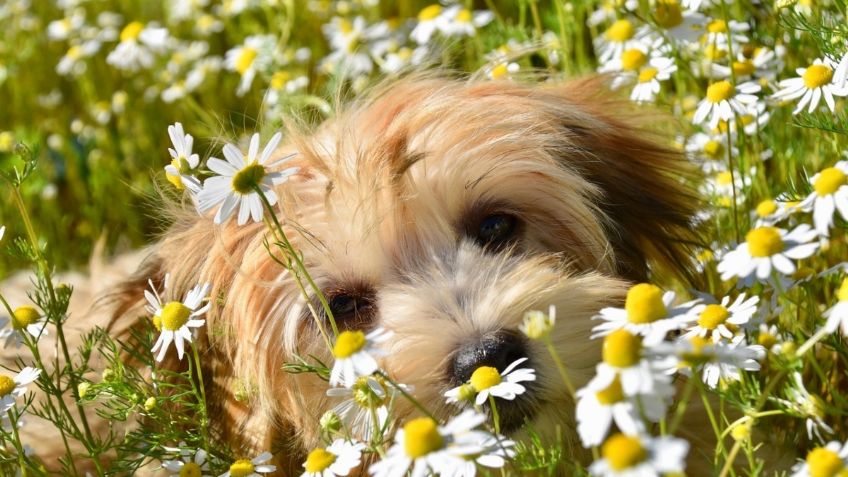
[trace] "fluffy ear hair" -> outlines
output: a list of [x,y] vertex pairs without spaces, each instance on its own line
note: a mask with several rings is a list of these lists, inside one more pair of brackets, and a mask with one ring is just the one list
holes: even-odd
[[666,274],[692,282],[692,247],[696,242],[693,227],[693,218],[700,204],[694,185],[699,177],[696,168],[688,162],[680,151],[671,148],[667,136],[647,126],[649,122],[655,124],[670,124],[665,118],[647,108],[637,108],[633,103],[610,92],[602,76],[568,82],[563,85],[542,87],[541,94],[550,96],[548,103],[577,148],[565,151],[562,158],[568,166],[576,168],[591,182],[600,187],[603,199],[600,209],[608,216],[607,234],[614,248],[619,274],[633,280],[646,281],[649,268],[656,274]]

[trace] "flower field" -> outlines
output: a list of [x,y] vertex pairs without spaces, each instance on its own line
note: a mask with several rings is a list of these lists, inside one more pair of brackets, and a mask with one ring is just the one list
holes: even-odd
[[[168,277],[145,283],[145,324],[121,342],[99,327],[86,333],[79,350],[67,346],[64,335],[76,316],[67,313],[73,290],[58,279],[65,270],[82,270],[93,256],[125,253],[156,241],[171,224],[175,204],[210,218],[215,225],[266,223],[266,248],[278,265],[290,270],[305,298],[320,296],[309,310],[321,333],[329,363],[307,354],[285,364],[280,373],[310,374],[321,380],[329,400],[340,403],[314,423],[321,443],[303,450],[295,468],[307,476],[543,475],[848,477],[848,3],[844,0],[754,0],[472,1],[182,0],[4,0],[0,14],[0,279],[29,268],[34,274],[27,303],[8,300],[0,280],[0,345],[19,354],[14,366],[0,371],[0,475],[129,475],[224,476],[287,475],[279,458],[292,451],[282,445],[246,451],[221,438],[212,425],[198,337],[220,300],[209,283],[193,283],[186,293],[175,293]],[[687,283],[660,273],[629,288],[622,305],[598,309],[591,337],[602,351],[591,381],[577,385],[551,338],[553,328],[567,326],[567,309],[526,310],[521,337],[538,344],[556,365],[556,379],[571,399],[576,430],[551,441],[526,424],[518,434],[503,432],[497,403],[520,400],[541,376],[524,357],[501,369],[481,365],[436,403],[416,399],[416,390],[380,367],[391,329],[342,329],[276,213],[285,198],[274,191],[300,172],[293,155],[275,157],[288,123],[318,124],[381,81],[431,69],[477,80],[550,84],[590,74],[602,74],[609,88],[647,114],[668,116],[663,131],[699,172],[695,186],[704,199],[693,223],[697,234]],[[53,423],[63,452],[47,460],[25,432],[33,417]],[[694,411],[711,446],[690,442],[683,434]],[[415,407],[417,416],[394,422],[397,403]],[[239,402],[255,391],[246,384],[232,391]],[[127,424],[98,434],[96,421]],[[446,406],[455,411],[449,419],[439,418]],[[55,344],[44,354],[43,339]]]

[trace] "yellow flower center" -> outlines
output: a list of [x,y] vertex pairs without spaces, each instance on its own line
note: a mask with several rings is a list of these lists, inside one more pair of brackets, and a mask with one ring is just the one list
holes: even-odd
[[774,346],[777,342],[777,337],[772,334],[768,332],[761,332],[757,339],[757,343],[767,349],[769,349]]
[[638,363],[641,359],[642,343],[640,339],[636,336],[624,329],[619,329],[606,336],[603,344],[602,353],[604,362],[614,367],[621,368],[628,368]]
[[699,336],[694,336],[688,340],[692,346],[691,350],[683,351],[680,356],[682,361],[680,364],[681,367],[694,366],[708,362],[712,359],[712,354],[705,351],[714,349],[712,342],[707,338]]
[[179,472],[179,477],[202,477],[202,471],[201,466],[194,462],[188,462],[183,465]]
[[673,28],[683,23],[682,9],[680,3],[672,0],[673,1],[662,1],[658,3],[654,15],[655,21],[660,26],[667,29]]
[[70,47],[66,54],[67,57],[74,60],[79,59],[82,55],[83,51],[81,47],[80,47],[76,45]]
[[647,458],[647,452],[637,437],[629,436],[620,433],[612,436],[603,444],[601,451],[603,456],[614,471],[619,471],[631,468],[643,461]]
[[244,75],[246,72],[252,65],[254,61],[258,54],[257,50],[253,48],[245,46],[241,49],[240,53],[237,58],[235,64],[235,69],[240,75]]
[[718,46],[714,44],[708,44],[704,51],[706,57],[712,61],[716,61],[724,58],[727,54],[727,50],[723,49]]
[[444,439],[438,431],[437,423],[433,419],[426,417],[420,417],[412,420],[404,426],[404,449],[407,455],[414,459],[424,456],[443,447],[444,443]]
[[265,168],[257,162],[253,162],[243,168],[233,176],[232,183],[233,190],[238,193],[244,195],[254,192],[254,188],[258,186],[266,175]]
[[806,458],[809,470],[810,477],[836,477],[841,470],[845,469],[845,463],[836,453],[828,449],[819,447],[809,452]]
[[197,24],[200,29],[204,30],[208,29],[213,26],[216,20],[214,16],[208,14],[204,14],[197,20]]
[[464,384],[459,387],[457,399],[461,402],[469,402],[473,401],[476,395],[476,392],[473,385],[469,384]]
[[22,306],[14,310],[11,320],[12,327],[16,330],[20,330],[26,328],[26,327],[35,323],[40,319],[40,315],[35,308],[28,306]]
[[756,210],[757,215],[762,218],[767,217],[773,214],[777,211],[777,205],[772,199],[767,199],[762,201],[757,205]]
[[0,397],[4,397],[9,395],[17,386],[13,378],[5,375],[0,375]]
[[339,20],[338,24],[340,32],[344,34],[348,34],[352,32],[353,30],[353,26],[351,22],[347,19],[343,18]]
[[496,66],[491,70],[490,75],[493,79],[500,79],[508,76],[509,70],[508,72],[508,67],[506,63],[501,63]]
[[162,327],[166,330],[174,331],[178,330],[187,323],[191,314],[191,309],[179,302],[168,302],[162,309],[160,314]]
[[615,21],[605,32],[604,35],[608,41],[622,43],[632,38],[635,33],[635,27],[631,22],[625,19]]
[[839,289],[836,294],[838,301],[848,301],[848,278],[844,278]]
[[162,331],[162,321],[161,316],[155,315],[154,315],[152,319],[152,322],[154,326],[158,331]]
[[360,331],[342,331],[339,335],[333,348],[334,357],[343,359],[351,356],[362,350],[366,343],[366,339],[364,333]]
[[818,64],[816,65],[812,65],[808,67],[803,75],[804,84],[809,89],[815,89],[827,84],[832,80],[833,75],[833,71],[829,66]]
[[748,245],[750,256],[759,258],[772,256],[784,250],[784,244],[779,232],[776,228],[767,226],[753,229],[746,234],[746,241]]
[[144,24],[140,22],[136,21],[130,23],[123,28],[120,34],[120,42],[133,41],[137,40],[141,33],[144,28]]
[[596,393],[596,397],[599,402],[604,405],[609,405],[617,403],[625,399],[619,375],[617,373],[614,379],[608,387]]
[[736,75],[743,76],[748,76],[754,74],[755,68],[752,62],[748,60],[744,61],[734,61],[732,65],[733,70]]
[[643,83],[648,82],[652,80],[657,76],[658,72],[657,68],[651,67],[647,67],[640,71],[638,78],[638,82]]
[[841,187],[845,185],[848,181],[844,172],[837,168],[830,167],[821,171],[813,186],[816,192],[820,196],[826,196],[834,193]]
[[707,25],[707,31],[710,33],[723,33],[727,31],[727,23],[723,20],[718,19],[711,22]]
[[650,323],[659,320],[667,315],[667,310],[663,300],[663,293],[661,289],[654,285],[646,283],[641,283],[630,288],[627,293],[625,304],[625,309],[627,313],[627,318],[630,323],[641,324]]
[[714,330],[720,325],[725,323],[730,316],[729,311],[724,306],[716,304],[708,304],[700,314],[698,321],[698,324],[703,328],[709,330]]
[[708,87],[706,96],[709,101],[713,103],[717,103],[728,100],[732,97],[734,89],[732,84],[727,81],[721,81],[714,83]]
[[286,84],[290,80],[291,76],[288,72],[284,71],[279,71],[274,73],[272,77],[270,82],[271,88],[278,90],[282,89]]
[[725,171],[716,175],[716,182],[718,185],[725,186],[730,185],[732,181],[732,176],[729,171]]
[[320,472],[326,469],[336,461],[337,456],[334,454],[322,448],[311,450],[304,465],[305,471],[310,473]]
[[420,11],[418,17],[419,21],[431,21],[437,18],[441,14],[442,8],[439,4],[435,4],[426,7]]
[[710,140],[704,144],[703,149],[704,154],[713,159],[718,159],[722,158],[724,150],[723,144],[719,141],[714,140]]
[[457,14],[455,20],[461,23],[471,23],[472,19],[472,12],[467,9],[461,9]]
[[628,49],[623,52],[621,56],[621,61],[622,69],[626,71],[635,71],[642,67],[647,61],[647,57],[640,49]]
[[480,392],[498,384],[503,380],[499,372],[496,368],[488,366],[481,366],[475,370],[470,379],[470,383],[476,392]]
[[[386,386],[382,379],[378,377],[372,377],[364,376],[358,378],[351,388],[353,400],[361,407],[367,409],[375,409],[385,404],[388,399],[388,394]],[[370,384],[376,382],[382,388],[382,395],[373,389]]]
[[229,469],[231,477],[245,477],[254,473],[255,469],[254,465],[250,460],[246,459],[239,459],[232,464]]

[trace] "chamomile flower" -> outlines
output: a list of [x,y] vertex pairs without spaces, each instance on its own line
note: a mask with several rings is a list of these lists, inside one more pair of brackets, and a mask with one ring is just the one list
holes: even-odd
[[280,184],[299,171],[298,167],[287,168],[280,172],[268,172],[269,168],[286,161],[293,156],[288,156],[272,163],[267,163],[283,136],[278,132],[271,139],[259,155],[259,134],[254,134],[251,139],[247,156],[233,144],[227,144],[222,148],[226,161],[212,157],[208,160],[207,165],[217,175],[206,179],[201,190],[198,194],[198,211],[203,214],[219,206],[213,220],[218,225],[227,220],[238,207],[238,225],[244,225],[250,217],[256,222],[261,221],[263,216],[263,203],[255,188],[260,188],[271,207],[277,203],[277,196],[272,187]]
[[656,4],[653,14],[653,18],[658,27],[663,29],[665,35],[669,38],[677,42],[690,43],[696,41],[701,34],[703,26],[706,21],[706,17],[694,10],[684,8],[678,0],[660,0]]
[[343,331],[338,336],[332,350],[335,360],[330,376],[329,382],[330,386],[337,386],[352,387],[358,378],[364,376],[368,376],[380,369],[375,358],[382,356],[386,353],[378,346],[391,337],[392,333],[382,328],[377,328],[366,335],[361,331]]
[[757,83],[747,82],[735,86],[727,80],[723,80],[711,84],[707,89],[705,98],[699,103],[692,120],[694,124],[707,124],[711,129],[715,129],[721,120],[729,121],[734,118],[734,114],[743,115],[748,111],[746,106],[756,103],[757,98],[754,94],[762,89]]
[[268,474],[276,471],[276,466],[265,463],[271,460],[272,456],[271,452],[264,452],[257,457],[250,459],[241,459],[237,460],[231,464],[228,471],[218,477],[261,477],[261,474]]
[[331,445],[325,448],[316,448],[309,452],[306,460],[303,464],[304,470],[300,477],[324,477],[347,476],[351,471],[359,466],[361,462],[361,455],[366,446],[362,443],[350,442],[343,439],[336,439]]
[[494,80],[507,79],[511,79],[513,74],[517,73],[520,69],[520,64],[513,62],[502,62],[494,65],[487,69],[487,77]]
[[444,8],[438,4],[434,4],[426,7],[421,10],[418,15],[418,22],[410,34],[410,38],[420,45],[427,44],[432,36],[439,30],[443,28],[446,18],[444,14]]
[[[46,327],[47,323],[47,318],[32,307],[28,306],[22,306],[15,309],[11,317],[4,317],[0,318],[0,325],[4,328],[0,333],[0,340],[5,340],[4,347],[9,347],[13,342],[16,348],[20,347],[24,341],[24,333],[31,335],[34,340],[38,340],[42,336],[48,334]],[[11,328],[6,329],[7,323]]]
[[820,396],[810,393],[804,385],[803,378],[799,372],[794,372],[792,376],[792,384],[787,388],[786,393],[788,399],[774,398],[770,398],[783,405],[795,414],[805,419],[805,422],[808,438],[822,440],[822,432],[829,434],[833,434],[833,429],[824,421],[825,415],[825,406],[824,402]]
[[257,73],[265,69],[272,62],[276,39],[271,35],[254,35],[246,38],[244,44],[229,50],[225,53],[224,65],[227,70],[236,72],[242,77],[236,92],[238,96],[243,96],[250,88]]
[[200,181],[194,176],[190,174],[198,167],[200,159],[198,154],[192,152],[193,142],[193,137],[184,132],[182,124],[178,122],[168,127],[168,133],[172,142],[173,148],[169,148],[169,153],[171,157],[171,163],[165,167],[166,175],[169,181],[176,187],[181,190],[186,188],[195,193],[200,191],[201,187]]
[[833,225],[834,213],[837,209],[844,220],[848,220],[848,161],[839,161],[832,167],[826,168],[814,175],[810,180],[813,187],[813,192],[799,204],[803,208],[812,208],[814,224],[817,232],[824,237],[829,237],[829,228]]
[[750,30],[750,26],[746,23],[733,20],[727,21],[720,19],[714,19],[705,25],[705,31],[702,40],[705,44],[710,45],[726,46],[730,40],[735,45],[740,45],[748,42],[749,40],[745,33]]
[[25,367],[13,377],[4,374],[0,374],[0,414],[5,416],[8,410],[12,408],[15,404],[15,400],[25,394],[27,390],[27,386],[37,379],[40,374],[41,370],[36,368],[29,367]]
[[494,18],[494,14],[488,10],[472,11],[459,5],[454,5],[445,9],[445,21],[442,27],[443,33],[447,36],[475,36],[477,29],[489,24]]
[[704,338],[710,338],[714,342],[733,339],[740,327],[747,325],[758,309],[759,297],[754,295],[746,299],[746,295],[742,293],[730,304],[730,296],[725,296],[720,303],[699,304],[693,307],[687,315],[687,321],[695,323],[682,337],[689,338],[696,336]]
[[518,326],[520,330],[529,338],[535,340],[544,340],[549,336],[556,323],[556,307],[550,304],[548,314],[540,311],[534,310],[525,313],[522,324]]
[[[339,404],[333,407],[333,411],[341,420],[344,424],[346,431],[366,442],[370,442],[375,435],[381,435],[388,430],[389,409],[398,393],[396,389],[379,376],[362,376],[356,380],[350,388],[331,388],[326,391],[327,396],[335,398],[347,398]],[[402,384],[398,384],[404,391],[409,392],[412,388]]]
[[618,433],[607,439],[601,447],[601,459],[593,463],[588,470],[593,476],[612,477],[659,477],[663,475],[678,474],[682,473],[685,467],[685,458],[689,449],[689,444],[685,440],[672,437],[660,437],[656,438]]
[[107,56],[107,62],[119,69],[134,72],[141,68],[150,68],[153,64],[155,54],[159,54],[165,51],[169,37],[168,30],[153,24],[146,24],[135,21],[126,25],[122,30],[119,37],[120,41],[113,51]]
[[664,292],[657,286],[646,283],[641,283],[631,287],[627,293],[624,308],[607,307],[602,309],[593,319],[600,319],[606,322],[594,327],[592,338],[607,335],[616,330],[625,329],[635,334],[644,336],[644,345],[651,346],[662,341],[669,332],[682,328],[686,323],[680,319],[691,309],[692,303],[688,303],[678,306],[672,306],[676,294],[672,291]]
[[792,260],[799,260],[810,256],[818,249],[819,244],[815,242],[809,243],[817,237],[817,232],[806,224],[801,224],[790,232],[771,226],[756,227],[747,233],[744,242],[725,254],[717,269],[721,275],[722,280],[728,280],[734,277],[740,277],[746,284],[752,283],[755,277],[758,281],[765,282],[775,271],[785,275],[791,275],[796,271],[796,267]]
[[[702,170],[707,173],[720,172],[724,170],[723,161],[727,161],[727,140],[725,136],[713,135],[702,133],[696,133],[687,140],[685,150],[690,156],[701,164]],[[739,150],[733,145],[730,152],[732,157],[738,157]]]
[[210,470],[206,452],[202,449],[191,450],[187,448],[185,443],[181,442],[178,448],[165,448],[171,452],[175,452],[179,454],[177,459],[162,461],[162,467],[170,472],[170,477],[211,477],[211,474],[204,473]]
[[640,47],[644,45],[643,37],[645,36],[645,32],[641,30],[629,19],[623,18],[616,21],[600,36],[596,40],[595,48],[600,52],[598,58],[600,63],[606,63],[611,59],[619,56],[626,50]]
[[727,342],[714,342],[698,335],[689,337],[683,337],[675,343],[664,343],[655,350],[658,353],[665,353],[676,356],[679,360],[669,372],[681,370],[688,374],[690,369],[694,372],[700,368],[703,382],[711,388],[715,388],[721,383],[741,380],[740,370],[757,371],[761,369],[759,362],[765,357],[765,349],[759,345],[749,345],[745,343],[744,336],[738,336]]
[[469,382],[447,391],[444,395],[448,398],[448,402],[460,402],[464,400],[470,400],[469,392],[476,393],[475,404],[482,405],[491,396],[508,400],[512,400],[527,390],[520,382],[536,381],[535,369],[527,368],[515,369],[529,358],[524,357],[514,361],[500,373],[496,368],[488,366],[480,366],[472,373]]
[[836,294],[837,303],[825,312],[823,316],[827,319],[825,327],[831,334],[839,328],[844,336],[848,336],[848,278],[844,278]]
[[793,467],[793,472],[792,477],[815,477],[836,476],[843,475],[848,469],[848,442],[841,444],[836,441],[832,441],[823,447],[817,447],[811,450],[807,455],[804,462],[800,463]]
[[773,94],[772,98],[783,101],[788,101],[801,98],[792,114],[799,114],[806,106],[808,114],[814,112],[823,97],[830,112],[835,112],[835,103],[834,96],[848,96],[848,85],[845,84],[848,77],[848,55],[838,64],[828,57],[816,59],[808,68],[799,68],[795,70],[799,77],[786,79],[779,82],[780,90]]
[[[189,291],[183,301],[170,301],[165,303],[150,281],[151,290],[145,290],[145,296],[148,302],[147,310],[153,313],[154,323],[158,323],[157,328],[161,328],[161,332],[151,351],[158,354],[155,360],[162,361],[170,344],[174,342],[180,361],[183,357],[186,342],[192,342],[192,328],[198,328],[206,322],[202,319],[197,318],[207,312],[212,303],[201,306],[206,299],[211,286],[210,284],[198,285]],[[164,289],[167,289],[168,285],[166,276]]]
[[636,78],[636,82],[630,94],[630,100],[637,102],[653,102],[660,91],[661,86],[660,82],[668,80],[677,69],[673,59],[664,57],[655,57],[650,60],[648,65],[640,69]]
[[596,371],[597,375],[594,381],[595,387],[604,389],[611,385],[618,378],[625,396],[648,395],[654,394],[659,387],[669,382],[670,378],[660,371],[666,363],[655,363],[650,359],[640,338],[625,328],[620,328],[605,336],[602,348],[602,362],[597,365]]

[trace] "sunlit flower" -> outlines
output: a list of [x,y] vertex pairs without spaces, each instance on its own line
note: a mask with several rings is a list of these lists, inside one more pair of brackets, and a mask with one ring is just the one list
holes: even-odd
[[366,335],[361,331],[343,331],[338,335],[332,350],[335,362],[331,372],[329,382],[330,386],[337,386],[352,387],[358,378],[364,376],[369,376],[379,369],[376,358],[384,355],[385,351],[380,348],[380,344],[384,342],[391,337],[392,333],[382,328],[377,328]]
[[325,448],[316,448],[310,451],[305,462],[303,463],[304,471],[301,475],[303,477],[325,477],[346,476],[354,469],[360,465],[362,452],[365,448],[365,445],[361,443],[350,442],[343,439],[336,439],[332,444]]
[[599,52],[598,59],[601,64],[606,63],[611,59],[619,56],[626,50],[644,46],[644,41],[645,31],[637,28],[633,21],[623,18],[617,20],[596,39],[595,47]]
[[276,471],[276,466],[265,463],[271,460],[272,456],[271,452],[265,452],[252,459],[241,459],[237,460],[231,464],[228,471],[218,477],[261,477],[261,474],[267,474]]
[[[147,310],[152,313],[154,322],[161,331],[159,336],[151,351],[158,354],[155,360],[162,361],[170,344],[174,342],[180,361],[183,357],[186,342],[191,343],[193,339],[191,328],[198,328],[204,324],[204,320],[198,318],[209,310],[211,302],[201,306],[207,299],[211,284],[198,285],[190,290],[183,301],[174,301],[164,302],[152,282],[148,281],[152,290],[145,290],[145,296],[148,302]],[[162,292],[167,291],[169,276],[166,276]]]
[[[0,318],[0,325],[3,329],[0,332],[0,340],[5,340],[4,347],[8,348],[10,344],[14,343],[16,348],[20,347],[23,343],[25,338],[24,333],[31,335],[33,339],[37,341],[41,336],[48,334],[46,327],[47,323],[47,317],[38,312],[35,308],[28,306],[22,306],[15,309],[11,317],[4,317]],[[5,327],[9,325],[8,329]]]
[[657,25],[662,28],[666,36],[676,41],[689,43],[697,40],[701,34],[703,26],[706,21],[706,17],[700,13],[692,9],[685,8],[678,0],[661,0],[657,2],[653,12],[653,18]]
[[813,219],[816,230],[822,236],[827,237],[834,220],[834,212],[838,211],[844,220],[848,220],[848,161],[839,161],[832,167],[826,168],[814,175],[810,180],[813,187],[813,192],[799,204],[803,208],[813,208]]
[[796,271],[796,267],[792,260],[799,260],[810,256],[815,253],[819,246],[817,242],[809,243],[817,237],[817,232],[806,224],[801,224],[791,232],[771,226],[765,226],[754,228],[747,233],[744,242],[724,256],[718,267],[722,280],[728,280],[733,277],[740,277],[747,283],[753,282],[754,277],[761,282],[767,280],[775,271],[785,275],[791,275]]
[[751,82],[743,83],[735,86],[728,81],[724,80],[711,84],[707,89],[705,98],[699,104],[693,117],[693,124],[707,124],[712,129],[716,128],[721,120],[728,121],[734,118],[734,114],[743,115],[747,113],[746,105],[754,104],[758,99],[754,94],[762,89],[758,84]]
[[15,404],[16,399],[24,395],[27,390],[27,386],[37,379],[40,374],[41,370],[36,368],[29,367],[25,367],[13,377],[4,374],[0,374],[0,414],[5,415]]
[[672,306],[676,296],[673,291],[664,292],[657,286],[646,283],[641,283],[631,287],[628,291],[623,308],[608,307],[601,310],[593,319],[600,319],[606,322],[594,327],[592,338],[606,335],[618,329],[625,329],[635,334],[643,336],[644,344],[648,346],[658,343],[671,331],[680,329],[685,326],[685,322],[680,319],[692,308],[692,303],[687,303],[677,306]]
[[168,127],[168,133],[172,143],[173,147],[168,149],[171,157],[171,163],[165,167],[166,175],[169,182],[179,189],[187,188],[191,191],[196,193],[200,191],[201,187],[200,181],[192,174],[199,164],[200,160],[199,155],[192,152],[193,142],[193,137],[185,133],[181,123],[178,122]]
[[676,343],[663,343],[655,349],[656,352],[676,356],[679,361],[667,371],[671,373],[683,370],[687,375],[691,369],[693,373],[700,369],[703,381],[711,388],[715,388],[721,383],[741,380],[740,370],[757,371],[761,369],[759,362],[765,357],[765,349],[759,345],[749,345],[745,343],[744,336],[737,336],[730,341],[714,342],[708,339],[696,335],[689,337],[681,337]]
[[787,400],[774,397],[770,398],[785,406],[793,413],[807,420],[805,422],[808,438],[811,439],[823,440],[822,433],[833,434],[833,429],[826,423],[824,419],[826,415],[825,403],[820,396],[810,393],[804,385],[804,380],[802,376],[799,372],[794,372],[792,376],[792,383],[786,390]]
[[695,305],[687,315],[687,321],[694,322],[693,326],[682,336],[686,338],[697,336],[704,338],[710,338],[713,342],[732,340],[742,326],[747,325],[758,309],[759,297],[754,295],[746,299],[746,295],[742,293],[730,304],[730,296],[725,296],[719,304],[714,302]]
[[445,8],[444,14],[445,20],[441,28],[442,33],[448,36],[474,36],[478,28],[480,28],[490,23],[494,18],[494,14],[486,10],[472,11],[459,5],[455,5]]
[[237,96],[243,96],[250,88],[257,73],[267,68],[273,58],[273,51],[276,44],[276,40],[273,35],[254,35],[246,38],[243,45],[228,50],[225,55],[224,65],[227,70],[237,72],[241,77],[237,92]]
[[[352,435],[370,443],[375,435],[383,435],[388,429],[389,409],[399,391],[380,376],[364,376],[357,379],[351,387],[347,388],[341,387],[331,388],[326,391],[327,396],[335,398],[347,398],[333,407],[333,411],[341,420],[344,424],[344,429]],[[401,389],[408,392],[412,389],[408,386],[400,384]]]
[[174,452],[179,453],[178,459],[168,460],[162,462],[162,467],[170,472],[170,477],[211,477],[211,474],[205,473],[210,470],[206,452],[202,449],[198,449],[192,450],[186,447],[185,443],[181,442],[178,448],[164,448],[170,452]]
[[817,447],[811,450],[807,455],[804,461],[793,467],[794,472],[791,477],[837,477],[844,474],[848,469],[848,442],[841,444],[837,441],[832,441],[823,447]]
[[668,383],[670,379],[662,370],[668,364],[655,362],[648,354],[640,337],[623,328],[616,330],[605,336],[602,351],[602,362],[597,365],[594,385],[596,389],[606,389],[618,378],[625,396],[648,395],[654,394],[658,387]]
[[540,311],[534,310],[525,313],[523,321],[519,328],[528,338],[535,340],[542,340],[548,337],[556,324],[556,307],[550,304],[548,314]]
[[536,380],[535,370],[528,368],[515,369],[527,360],[526,356],[515,361],[500,372],[496,368],[488,366],[480,366],[472,373],[469,382],[447,391],[444,396],[449,398],[449,402],[459,402],[463,394],[467,394],[469,389],[466,385],[470,384],[471,388],[476,395],[475,404],[480,406],[487,401],[490,396],[508,400],[512,400],[526,391],[525,386],[518,383]]
[[848,278],[844,278],[840,286],[835,295],[837,302],[834,306],[827,310],[823,315],[827,320],[825,327],[831,334],[839,328],[844,336],[848,336]]
[[169,34],[167,29],[161,28],[154,24],[146,24],[135,21],[126,25],[120,33],[120,42],[107,57],[107,62],[119,69],[133,72],[141,68],[149,68],[153,65],[154,55],[163,53],[167,45]]
[[705,32],[702,40],[705,44],[710,45],[726,46],[729,42],[733,42],[734,47],[738,48],[740,44],[748,43],[749,39],[744,33],[750,30],[750,26],[746,23],[733,20],[727,21],[720,19],[714,19],[705,25]]
[[628,435],[620,433],[612,436],[605,441],[601,448],[601,459],[593,463],[589,469],[590,473],[595,476],[610,477],[659,477],[665,475],[682,474],[685,467],[685,459],[689,449],[689,445],[685,440],[668,436],[655,438],[647,436]]
[[813,64],[805,68],[799,68],[795,70],[799,77],[786,79],[779,82],[780,89],[771,97],[783,101],[788,101],[801,98],[792,114],[797,114],[806,108],[808,113],[814,112],[823,97],[831,113],[835,111],[835,103],[834,96],[848,96],[848,86],[845,81],[848,77],[848,54],[838,64],[832,59],[827,57],[814,60]]
[[418,15],[418,22],[414,29],[410,32],[410,38],[419,44],[427,44],[435,32],[441,28],[445,21],[444,8],[438,4],[434,4],[426,7],[421,10]]

